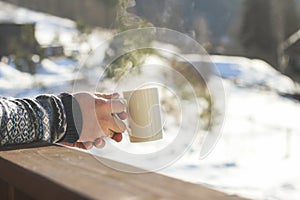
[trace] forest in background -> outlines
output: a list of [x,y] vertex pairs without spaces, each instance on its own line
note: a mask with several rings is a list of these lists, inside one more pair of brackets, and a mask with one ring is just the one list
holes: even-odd
[[[214,54],[236,55],[262,59],[273,65],[276,69],[298,81],[300,80],[300,58],[299,41],[291,48],[287,50],[283,50],[279,47],[288,37],[300,28],[299,7],[300,0],[288,0],[284,1],[278,0],[233,0],[229,1],[219,0],[153,0],[149,1],[145,0],[136,0],[136,5],[128,10],[156,26],[170,28],[187,34],[192,37],[205,47],[208,52]],[[54,0],[50,1],[42,0],[5,0],[8,2],[35,10],[49,13],[55,15],[72,19],[76,21],[79,27],[83,30],[87,27],[99,27],[111,29],[119,28],[116,21],[118,0],[91,0],[87,1],[77,0]],[[286,55],[288,62],[283,62]],[[125,0],[120,1],[124,3],[131,1]]]

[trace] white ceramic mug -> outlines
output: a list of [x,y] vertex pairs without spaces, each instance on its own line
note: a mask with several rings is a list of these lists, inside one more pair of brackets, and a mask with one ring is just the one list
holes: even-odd
[[158,88],[143,88],[145,89],[140,89],[129,91],[124,91],[123,95],[126,100],[128,104],[127,112],[129,116],[128,120],[129,128],[128,133],[130,138],[130,142],[144,142],[157,140],[162,139],[163,134],[162,129],[162,125],[161,112],[159,99]]

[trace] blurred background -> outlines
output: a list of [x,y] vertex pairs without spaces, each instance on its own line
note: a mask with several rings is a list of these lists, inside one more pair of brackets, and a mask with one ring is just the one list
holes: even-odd
[[[80,82],[83,89],[90,88],[100,78],[95,76],[94,70],[116,53],[118,45],[112,42],[101,46],[99,51],[98,46],[117,33],[135,28],[150,27],[164,27],[184,33],[202,45],[210,56],[211,63],[219,72],[218,76],[222,79],[226,98],[226,115],[222,130],[222,136],[212,153],[203,160],[199,159],[199,144],[195,144],[183,157],[171,166],[158,172],[191,182],[203,184],[216,189],[254,199],[299,199],[300,193],[300,103],[300,0],[208,0],[85,0],[8,0],[0,2],[0,95],[17,97],[34,96],[41,93],[58,93],[72,90],[75,82]],[[195,78],[190,64],[175,58],[162,58],[162,53],[148,49],[141,49],[121,57],[114,61],[104,73],[103,85],[96,89],[102,91],[109,91],[107,80],[118,81],[126,72],[145,63],[153,61],[167,63],[183,74],[194,86]],[[204,83],[201,82],[197,96],[203,107],[200,114],[202,131],[207,131],[213,114],[212,109],[213,102]],[[173,122],[166,129],[172,131],[177,121],[176,103],[169,101],[170,94],[162,94],[164,110],[174,117]],[[192,50],[174,47],[174,51],[190,57],[193,61],[207,67],[206,61],[194,54]],[[85,61],[97,49],[97,64]],[[182,87],[178,86],[184,97],[188,99],[186,92]],[[125,44],[132,46],[136,42],[132,40]],[[168,42],[157,41],[162,47]]]

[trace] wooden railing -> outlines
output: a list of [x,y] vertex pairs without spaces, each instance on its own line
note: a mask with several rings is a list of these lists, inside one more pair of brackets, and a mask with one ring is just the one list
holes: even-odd
[[[22,149],[9,149],[5,151],[0,151],[0,200],[11,199],[101,199],[109,200],[118,199],[122,200],[157,199],[183,199],[188,200],[192,199],[215,200],[243,200],[236,196],[232,196],[207,188],[203,186],[186,182],[154,173],[133,174],[118,171],[105,166],[91,155],[71,149],[58,146],[48,146],[44,147],[37,147]],[[133,168],[133,167],[112,161],[106,160],[114,164],[120,165],[126,168]]]

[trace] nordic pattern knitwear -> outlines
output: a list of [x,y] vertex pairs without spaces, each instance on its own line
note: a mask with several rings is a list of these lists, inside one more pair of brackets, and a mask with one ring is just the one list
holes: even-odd
[[[65,108],[73,105],[64,105],[61,99],[53,95],[40,95],[34,99],[22,98],[24,99],[0,97],[0,145],[3,146],[14,144],[21,144],[39,141],[45,141],[50,143],[54,143],[64,138],[67,130],[67,121],[74,121],[72,120],[67,120],[68,117],[72,119],[72,112],[68,111],[70,116],[66,116]],[[74,140],[66,142],[75,142],[78,138],[78,132],[73,130],[70,135]],[[67,97],[73,99],[71,95]],[[81,110],[78,105],[77,109]],[[70,124],[70,126],[74,126],[74,124]]]

